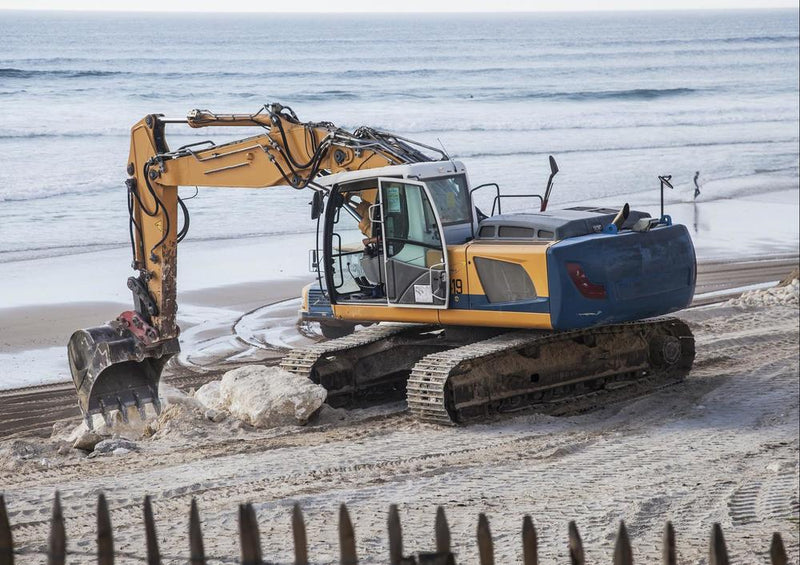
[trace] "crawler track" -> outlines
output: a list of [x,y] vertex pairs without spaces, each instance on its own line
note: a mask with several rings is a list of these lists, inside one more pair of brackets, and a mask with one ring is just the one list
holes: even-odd
[[446,425],[486,419],[498,413],[519,410],[542,404],[578,400],[583,396],[633,385],[648,384],[655,387],[681,380],[689,373],[695,356],[694,337],[686,324],[674,317],[564,332],[511,332],[477,343],[424,357],[412,370],[407,389],[409,409],[419,420]]
[[328,403],[337,406],[354,406],[361,398],[372,397],[385,400],[405,390],[410,411],[418,420],[440,424],[464,423],[490,418],[500,412],[514,411],[542,404],[576,400],[583,396],[636,384],[640,389],[645,383],[653,387],[679,380],[688,374],[694,358],[694,339],[687,325],[677,319],[668,318],[566,332],[494,330],[492,337],[482,340],[478,332],[449,335],[450,330],[438,331],[432,326],[383,326],[373,327],[346,337],[294,350],[281,363],[281,367],[323,385],[328,391]]
[[281,360],[280,365],[285,370],[305,377],[325,387],[328,392],[327,403],[333,406],[352,406],[367,398],[389,399],[402,396],[410,369],[418,359],[426,354],[462,345],[447,340],[437,327],[421,325],[381,325],[372,326],[344,337],[296,349],[290,352]]

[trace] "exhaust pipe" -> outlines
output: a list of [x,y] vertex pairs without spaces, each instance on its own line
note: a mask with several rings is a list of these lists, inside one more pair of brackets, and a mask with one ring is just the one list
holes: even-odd
[[630,213],[630,207],[628,203],[625,204],[620,210],[614,218],[611,223],[619,230],[628,218]]
[[180,350],[177,338],[158,341],[154,330],[134,312],[125,312],[115,320],[101,326],[79,330],[73,333],[68,344],[68,358],[71,373],[78,397],[79,406],[89,429],[93,429],[92,418],[94,414],[101,414],[107,424],[111,425],[111,415],[114,410],[119,411],[123,421],[128,422],[128,409],[134,406],[144,420],[146,404],[152,404],[157,414],[161,412],[158,390],[162,370],[167,361]]

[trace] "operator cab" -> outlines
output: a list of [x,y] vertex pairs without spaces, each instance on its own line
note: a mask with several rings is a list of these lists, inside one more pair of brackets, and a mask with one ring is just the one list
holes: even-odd
[[320,275],[334,303],[367,304],[437,308],[446,308],[448,303],[448,271],[446,246],[464,243],[471,238],[477,219],[471,204],[465,168],[460,162],[447,162],[409,164],[332,175],[323,179],[325,185],[330,186],[322,239],[323,257],[329,258]]

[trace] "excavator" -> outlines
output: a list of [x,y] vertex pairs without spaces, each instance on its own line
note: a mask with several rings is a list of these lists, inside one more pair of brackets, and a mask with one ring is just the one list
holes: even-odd
[[[688,231],[662,212],[659,218],[640,211],[583,206],[550,211],[548,204],[558,166],[550,156],[550,174],[544,195],[504,195],[495,183],[471,186],[464,164],[432,146],[366,126],[348,132],[328,122],[301,122],[291,108],[272,102],[253,114],[220,114],[194,109],[183,119],[150,113],[132,127],[126,185],[134,275],[126,282],[133,295],[133,309],[100,326],[76,331],[68,342],[68,358],[82,413],[91,428],[94,415],[127,419],[129,413],[145,416],[148,405],[160,411],[158,388],[164,366],[180,349],[177,321],[177,248],[189,229],[189,211],[177,192],[180,186],[262,188],[279,186],[311,191],[311,217],[317,224],[317,247],[311,261],[317,280],[303,289],[301,318],[319,323],[328,340],[292,350],[279,363],[285,370],[305,376],[328,389],[328,404],[342,407],[404,390],[410,412],[421,421],[447,425],[484,421],[496,414],[563,402],[643,383],[657,387],[682,380],[689,372],[695,355],[693,334],[683,321],[666,315],[689,306],[695,290],[696,256]],[[208,140],[170,150],[165,131],[172,123],[196,128],[255,127],[255,135],[220,145]],[[539,211],[502,213],[502,202],[508,198],[531,198]],[[485,213],[475,203],[475,193],[482,190],[494,195],[491,212]]]

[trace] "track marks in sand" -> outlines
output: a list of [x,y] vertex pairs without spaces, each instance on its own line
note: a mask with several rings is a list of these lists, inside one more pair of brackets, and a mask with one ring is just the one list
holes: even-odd
[[194,462],[207,462],[219,457],[228,457],[256,452],[297,447],[301,448],[334,442],[356,442],[415,425],[411,417],[390,408],[387,412],[352,420],[349,425],[324,425],[299,428],[294,426],[244,434],[240,436],[206,440],[199,449],[196,443],[175,447],[168,443],[163,446],[157,441],[151,443],[146,440],[139,443],[145,450],[144,454],[131,454],[123,459],[108,456],[90,460],[81,460],[51,468],[30,466],[0,475],[0,484],[12,486],[16,489],[47,487],[53,488],[72,480],[78,480],[88,475],[95,477],[113,477],[122,472],[137,472],[162,468],[166,469],[179,464],[190,464]]
[[798,469],[789,464],[791,468],[775,476],[753,481],[737,489],[728,501],[729,516],[734,525],[753,523],[771,519],[787,521],[792,518],[797,518],[800,504],[797,495],[797,485]]
[[[296,449],[280,448],[276,451],[291,451],[295,464],[280,465],[276,460],[285,459],[283,453],[265,452],[249,455],[244,460],[241,455],[222,456],[205,475],[201,469],[190,469],[183,465],[169,467],[170,482],[181,485],[158,489],[164,478],[159,469],[127,474],[126,493],[110,492],[107,496],[112,507],[121,514],[114,524],[121,527],[130,522],[134,528],[140,519],[135,512],[124,512],[125,508],[140,505],[140,496],[129,497],[127,492],[151,494],[157,507],[178,513],[187,507],[189,498],[198,497],[205,506],[227,508],[234,501],[293,498],[301,495],[338,489],[343,485],[368,485],[378,482],[403,481],[410,477],[435,474],[491,460],[505,460],[517,458],[545,459],[562,456],[593,440],[584,434],[569,434],[553,439],[537,434],[533,437],[513,437],[503,441],[478,441],[467,447],[454,449],[449,441],[419,446],[412,434],[396,434],[383,440],[372,438],[370,445],[358,450],[350,449],[349,456],[354,461],[336,465],[315,464],[313,460],[342,461],[334,455],[346,449],[338,442],[317,447],[313,452],[300,452]],[[92,512],[94,500],[85,496],[86,491],[94,493],[107,489],[109,479],[105,477],[90,477],[82,480],[78,477],[72,483],[61,483],[62,503],[66,511],[79,514]],[[34,537],[32,528],[46,532],[47,524],[46,515],[39,516],[16,512],[12,509],[9,513],[26,537]],[[45,509],[52,496],[52,489],[30,487],[28,499],[30,504],[40,503]],[[286,467],[295,471],[281,473]],[[130,513],[135,515],[131,523]]]

